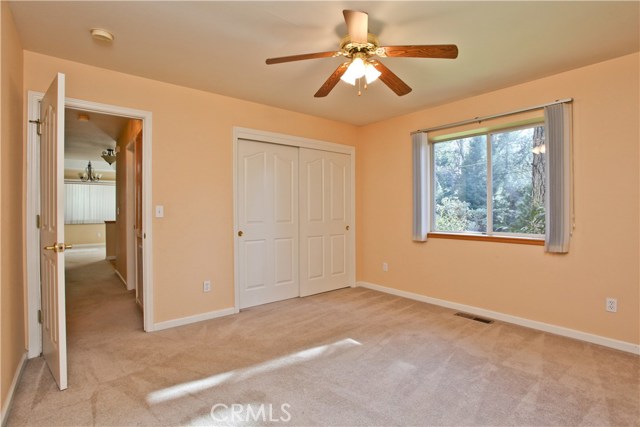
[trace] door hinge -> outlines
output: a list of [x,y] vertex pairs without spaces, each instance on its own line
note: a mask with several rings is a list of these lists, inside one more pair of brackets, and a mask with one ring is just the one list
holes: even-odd
[[42,324],[42,310],[39,309],[37,313],[37,319],[39,324]]
[[36,228],[39,229],[40,229],[41,225],[41,218],[39,214],[37,214],[36,217]]
[[37,125],[37,133],[38,135],[42,135],[42,122],[38,119],[36,120],[29,120],[29,123],[33,123]]

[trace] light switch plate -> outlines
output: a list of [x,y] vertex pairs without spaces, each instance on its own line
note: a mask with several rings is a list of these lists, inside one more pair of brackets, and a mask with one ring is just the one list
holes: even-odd
[[163,218],[164,216],[164,207],[161,205],[156,205],[155,210],[155,214],[156,218]]

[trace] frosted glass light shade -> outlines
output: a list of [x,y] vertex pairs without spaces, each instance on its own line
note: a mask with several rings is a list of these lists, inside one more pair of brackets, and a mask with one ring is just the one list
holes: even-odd
[[380,71],[376,69],[374,65],[370,63],[367,63],[365,69],[365,74],[364,74],[367,84],[369,84],[377,80],[381,73]]
[[351,85],[355,85],[356,80],[364,76],[366,71],[366,67],[364,61],[359,57],[355,57],[351,62],[348,67],[346,71],[340,79]]

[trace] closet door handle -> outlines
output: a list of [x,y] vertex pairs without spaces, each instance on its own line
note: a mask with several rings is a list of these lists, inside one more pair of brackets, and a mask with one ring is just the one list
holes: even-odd
[[238,236],[241,237],[242,237],[244,233],[242,233],[244,232],[240,230],[239,232],[238,230]]

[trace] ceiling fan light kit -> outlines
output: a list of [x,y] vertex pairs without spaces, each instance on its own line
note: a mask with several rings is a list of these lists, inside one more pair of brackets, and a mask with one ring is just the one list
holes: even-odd
[[315,97],[326,97],[336,85],[339,80],[354,86],[363,76],[365,80],[365,86],[379,79],[400,97],[409,93],[413,90],[396,75],[374,57],[382,57],[441,58],[454,59],[458,56],[457,45],[424,45],[380,46],[377,36],[368,32],[368,14],[360,11],[344,10],[343,15],[347,25],[348,33],[340,42],[340,50],[336,52],[321,52],[266,59],[266,65],[303,60],[342,56],[349,59],[337,68],[316,93]]

